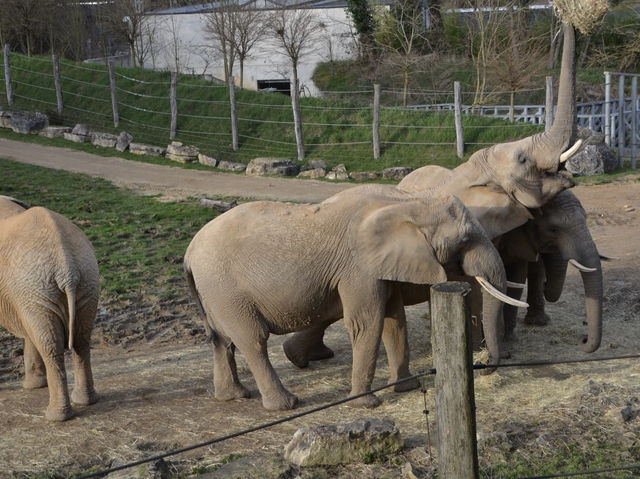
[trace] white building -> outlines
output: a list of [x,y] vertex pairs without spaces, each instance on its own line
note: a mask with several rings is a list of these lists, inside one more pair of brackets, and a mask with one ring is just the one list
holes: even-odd
[[[206,15],[218,7],[218,2],[209,4],[171,9],[148,14],[142,37],[143,45],[146,39],[153,39],[146,46],[145,67],[162,70],[178,70],[182,72],[224,79],[223,60],[213,47],[211,36],[206,30]],[[320,93],[311,78],[318,63],[333,60],[353,59],[356,54],[355,31],[346,11],[344,0],[314,0],[304,2],[295,2],[302,8],[311,9],[322,27],[314,38],[313,45],[302,57],[298,65],[298,71],[301,93],[316,96]],[[271,38],[266,38],[254,46],[244,64],[243,87],[250,89],[276,88],[288,91],[292,73],[290,59],[280,51]],[[248,6],[264,12],[265,16],[276,6],[269,0],[249,0]],[[239,82],[239,64],[234,65],[234,75]]]

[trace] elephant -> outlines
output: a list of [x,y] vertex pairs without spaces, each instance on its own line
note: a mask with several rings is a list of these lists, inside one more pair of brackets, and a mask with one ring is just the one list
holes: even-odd
[[8,196],[0,195],[0,220],[13,216],[22,212],[31,206],[19,200]]
[[[502,236],[499,241],[498,248],[504,263],[508,278],[521,283],[528,279],[528,302],[531,306],[524,319],[525,323],[541,325],[546,324],[549,319],[544,310],[545,299],[551,302],[557,301],[562,293],[568,263],[572,264],[581,272],[585,295],[587,335],[582,341],[583,348],[587,353],[597,350],[601,342],[602,326],[603,281],[600,255],[589,231],[586,220],[586,213],[580,202],[572,192],[564,191],[534,213],[534,219]],[[514,306],[505,305],[504,312],[505,335],[509,336],[514,330],[517,310]],[[519,299],[521,291],[512,290],[510,294]]]
[[[560,169],[561,165],[579,150],[582,141],[577,138],[575,103],[575,34],[573,26],[563,22],[564,39],[556,118],[549,131],[518,140],[491,146],[477,151],[464,163],[450,171],[434,166],[424,166],[408,174],[398,185],[398,189],[417,196],[457,196],[482,226],[491,240],[524,224],[534,218],[530,210],[541,207],[559,193],[575,185],[569,173]],[[310,329],[295,333],[285,344],[285,351],[292,350],[296,354],[287,354],[290,360],[302,368],[308,360],[327,359],[334,353],[322,342],[322,331]],[[488,346],[490,362],[497,363],[500,345]]]
[[[71,404],[86,405],[95,403],[98,398],[94,388],[90,359],[90,338],[96,314],[99,295],[99,271],[93,248],[83,232],[64,216],[42,207],[25,208],[3,196],[0,200],[0,215],[10,207],[9,202],[21,208],[9,217],[0,217],[0,324],[16,336],[24,339],[25,378],[23,384],[25,390],[49,386],[49,403],[45,413],[46,420],[63,421],[73,416]],[[69,397],[64,361],[65,346],[72,350],[75,374],[74,390]]]
[[[268,359],[266,346],[269,334],[283,334],[316,327],[322,329],[341,318],[345,321],[353,349],[351,396],[362,395],[352,401],[358,406],[375,407],[380,401],[371,391],[380,339],[384,343],[391,371],[390,382],[410,377],[408,343],[402,298],[419,286],[447,281],[447,268],[460,269],[470,275],[482,277],[494,301],[487,299],[487,308],[499,309],[506,288],[504,269],[496,249],[460,201],[455,198],[406,201],[387,197],[350,194],[338,201],[327,200],[317,205],[295,205],[270,202],[245,203],[213,219],[194,236],[184,255],[185,277],[213,341],[214,357],[214,394],[218,401],[249,397],[249,392],[239,381],[234,357],[236,345],[246,358],[260,392],[264,409],[281,410],[295,408],[297,397],[284,388]],[[416,379],[395,386],[396,391],[419,387]]]

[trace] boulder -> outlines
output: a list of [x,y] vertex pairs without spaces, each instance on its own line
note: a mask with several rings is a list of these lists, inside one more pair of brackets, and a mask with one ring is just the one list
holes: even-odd
[[309,160],[308,165],[309,169],[323,169],[326,171],[328,168],[326,164],[323,160],[319,160],[315,159],[316,160]]
[[205,165],[213,167],[217,166],[219,162],[217,159],[207,155],[200,153],[199,153],[197,158],[199,163]]
[[349,178],[356,180],[371,180],[379,178],[382,174],[379,172],[353,172],[349,174]]
[[72,132],[70,127],[62,126],[49,126],[37,133],[41,136],[49,138],[61,138],[65,135],[63,134]]
[[409,167],[391,167],[383,170],[382,177],[388,179],[395,179],[400,180],[413,171],[413,168]]
[[90,135],[91,143],[96,146],[111,148],[114,148],[116,145],[118,137],[115,135],[109,133],[93,132]]
[[167,148],[166,151],[166,157],[171,160],[183,163],[188,163],[197,161],[199,152],[199,148],[192,146],[187,146],[180,142],[173,141]]
[[613,171],[618,165],[617,155],[611,148],[604,143],[597,144],[588,144],[568,160],[565,164],[566,169],[575,176],[587,176],[603,174]]
[[117,141],[115,147],[117,151],[123,152],[128,149],[130,144],[133,140],[133,136],[126,131],[122,131],[118,136]]
[[139,143],[133,142],[129,144],[129,151],[133,154],[139,155],[158,156],[163,156],[165,153],[165,149],[161,147]]
[[339,164],[326,174],[326,179],[337,180],[348,180],[349,178],[346,168],[344,164]]
[[71,132],[63,133],[64,138],[71,142],[81,143],[90,141],[90,128],[88,125],[79,123],[75,125]]
[[298,177],[301,177],[314,179],[321,178],[326,176],[326,170],[323,168],[314,168],[316,169],[312,169],[301,171],[298,175]]
[[252,176],[276,175],[291,176],[297,175],[300,171],[300,166],[288,159],[270,158],[255,158],[247,165],[245,173]]
[[242,163],[233,162],[224,160],[220,160],[218,164],[218,168],[222,170],[232,171],[237,172],[241,172],[246,170],[246,165]]
[[230,202],[219,200],[215,200],[204,198],[200,198],[200,205],[206,207],[214,209],[218,211],[223,212],[227,211],[233,208],[238,205],[238,202],[234,200]]
[[25,134],[36,133],[48,126],[49,122],[48,116],[40,112],[20,111],[14,111],[10,113],[9,127],[15,132]]
[[4,110],[0,110],[0,127],[5,128],[11,128],[11,112]]
[[403,444],[400,434],[393,421],[374,418],[368,418],[336,425],[325,425],[299,429],[287,445],[284,454],[286,460],[298,466],[323,466],[361,462],[369,463],[373,459],[380,459],[390,455],[395,454],[402,450]]

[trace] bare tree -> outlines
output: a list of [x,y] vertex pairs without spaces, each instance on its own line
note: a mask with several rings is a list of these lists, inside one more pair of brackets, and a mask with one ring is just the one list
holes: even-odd
[[44,43],[48,42],[49,24],[55,4],[54,0],[2,0],[1,13],[2,21],[3,40],[8,41],[12,39],[19,45],[21,50],[28,55],[42,51]]
[[244,74],[244,64],[254,46],[265,37],[266,31],[266,25],[263,18],[265,13],[256,10],[252,10],[245,7],[234,11],[233,15],[235,26],[235,33],[234,44],[237,54],[239,65],[240,87],[243,88]]
[[149,54],[150,48],[143,33],[143,26],[145,21],[144,14],[151,7],[151,0],[117,0],[109,5],[103,18],[106,23],[108,31],[117,38],[124,40],[129,47],[133,66],[142,66],[147,55]]
[[222,0],[217,7],[205,16],[205,30],[207,33],[213,49],[223,60],[224,74],[224,79],[226,83],[233,74],[233,71],[237,50],[235,46],[236,30],[237,26],[233,14],[237,7],[237,0]]

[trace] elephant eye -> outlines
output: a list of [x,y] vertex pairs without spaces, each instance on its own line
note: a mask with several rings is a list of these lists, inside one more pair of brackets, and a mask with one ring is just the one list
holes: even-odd
[[526,155],[522,155],[518,157],[518,161],[520,164],[524,164],[528,161],[528,157]]

